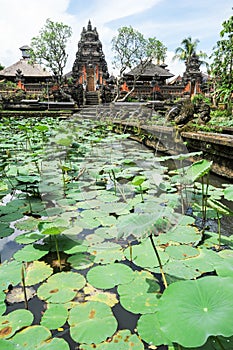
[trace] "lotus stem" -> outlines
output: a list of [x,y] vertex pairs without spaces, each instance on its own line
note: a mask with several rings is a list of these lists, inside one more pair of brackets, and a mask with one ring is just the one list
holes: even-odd
[[218,336],[215,337],[215,338],[217,342],[221,349],[221,350],[225,350],[225,349],[220,340]]
[[220,217],[218,212],[217,210],[217,215],[218,229],[218,249],[220,249],[221,243],[221,222]]
[[169,287],[168,286],[165,275],[164,273],[162,264],[158,251],[154,242],[152,234],[150,234],[149,237],[153,248],[159,263],[160,270],[162,277],[163,283],[165,288]]
[[22,264],[21,273],[22,286],[23,290],[24,296],[25,309],[29,310],[28,309],[28,303],[26,291],[25,279],[25,275],[24,273],[25,269],[24,264]]
[[57,257],[59,265],[60,271],[62,270],[61,261],[60,255],[59,251],[58,242],[56,235],[54,236],[55,238],[55,242]]

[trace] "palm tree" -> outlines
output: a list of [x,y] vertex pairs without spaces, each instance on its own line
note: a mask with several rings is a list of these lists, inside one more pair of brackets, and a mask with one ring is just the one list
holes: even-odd
[[[182,40],[181,44],[182,46],[176,48],[175,53],[175,57],[174,55],[173,60],[179,59],[177,60],[183,61],[188,63],[191,57],[194,53],[200,58],[207,58],[207,54],[201,51],[198,53],[196,53],[196,49],[199,42],[200,42],[199,39],[195,39],[194,42],[190,36]],[[201,61],[201,64],[208,64],[204,61]]]

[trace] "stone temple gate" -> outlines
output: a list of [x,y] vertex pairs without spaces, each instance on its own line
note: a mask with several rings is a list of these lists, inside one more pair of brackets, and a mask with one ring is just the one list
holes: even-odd
[[78,44],[78,50],[76,54],[76,58],[74,62],[72,72],[72,76],[77,84],[83,84],[87,92],[93,92],[98,90],[99,86],[105,84],[106,79],[109,77],[108,69],[104,54],[102,48],[102,44],[99,37],[96,27],[92,28],[91,21],[89,20],[87,28],[83,27],[80,40]]

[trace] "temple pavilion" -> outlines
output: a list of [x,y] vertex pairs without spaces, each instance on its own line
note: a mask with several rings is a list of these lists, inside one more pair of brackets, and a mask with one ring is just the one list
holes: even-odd
[[86,29],[84,26],[81,34],[81,38],[78,44],[78,50],[76,54],[76,58],[73,65],[72,72],[72,76],[76,83],[77,84],[82,84],[87,93],[93,97],[96,96],[100,86],[105,84],[106,80],[109,76],[107,64],[103,51],[101,42],[96,27],[93,28],[90,19]]

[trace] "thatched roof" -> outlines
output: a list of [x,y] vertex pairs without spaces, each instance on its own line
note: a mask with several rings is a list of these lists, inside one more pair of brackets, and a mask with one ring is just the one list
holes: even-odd
[[17,70],[21,70],[24,77],[29,77],[50,78],[51,74],[44,69],[41,65],[37,64],[30,64],[28,60],[26,59],[21,59],[21,60],[4,69],[0,71],[0,76],[3,77],[7,78],[11,77],[15,77],[16,73]]
[[125,74],[125,77],[128,77],[138,75],[145,78],[147,77],[151,77],[151,79],[155,76],[156,76],[167,79],[172,77],[175,75],[171,73],[167,70],[167,69],[162,68],[167,66],[165,65],[156,65],[151,62],[149,62],[144,69],[143,69],[141,64],[140,64],[134,68],[129,72]]

